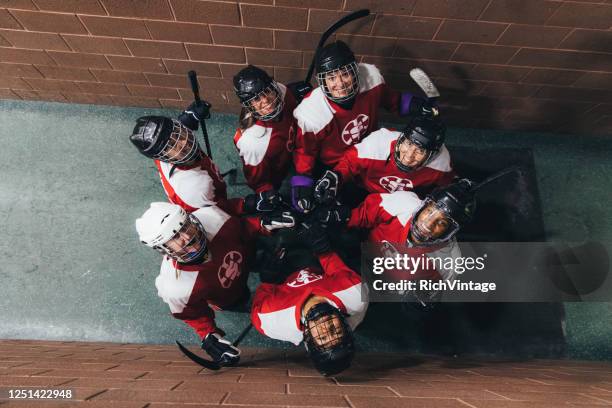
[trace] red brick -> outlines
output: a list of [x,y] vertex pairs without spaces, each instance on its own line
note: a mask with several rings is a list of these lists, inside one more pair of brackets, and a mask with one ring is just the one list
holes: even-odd
[[110,68],[109,64],[104,55],[93,54],[77,53],[53,51],[49,51],[48,54],[56,61],[57,65],[64,66],[95,68]]
[[[111,97],[106,95],[87,94],[81,93],[70,93],[64,92],[65,96],[70,103],[91,104],[112,105],[113,101]],[[80,379],[80,381],[88,381],[88,379]],[[100,379],[96,379],[93,381],[100,381]]]
[[262,393],[285,394],[285,384],[273,383],[207,383],[204,381],[198,381],[191,380],[186,381],[176,388],[176,392],[189,391],[194,391],[199,390],[203,393],[213,392],[221,390],[228,392],[251,393]]
[[514,67],[502,65],[495,65],[479,64],[467,72],[467,78],[475,80],[511,82],[518,82],[528,74],[531,70],[530,68]]
[[34,64],[51,65],[55,65],[55,62],[43,51],[0,47],[0,61],[5,62],[23,63]]
[[113,56],[109,56],[108,59],[114,69],[118,70],[142,72],[154,72],[167,73],[166,69],[161,60],[157,58],[143,58],[135,57]]
[[388,15],[377,15],[372,32],[373,36],[393,37],[423,39],[432,39],[437,30],[442,20],[420,17],[412,17]]
[[117,38],[71,35],[64,34],[63,37],[73,50],[79,52],[90,53],[124,55],[130,55],[130,53],[122,39]]
[[[202,95],[202,99],[203,98],[212,104],[214,110],[216,109],[215,107],[220,104],[225,105],[236,99],[234,95],[229,98],[227,92],[215,91],[208,91]],[[182,100],[193,102],[193,95],[191,90],[179,89],[179,93]],[[196,375],[189,377],[185,377],[185,373],[175,373],[183,376],[182,379],[194,379],[201,378],[201,374]],[[226,382],[224,378],[215,379],[221,382]],[[205,379],[208,381],[208,378]]]
[[86,81],[90,80],[94,81],[97,79],[86,69],[75,68],[41,65],[37,65],[36,67],[42,74],[45,78],[52,79],[78,80],[82,81]]
[[[349,13],[347,12],[334,11],[326,10],[310,10],[308,21],[308,31],[313,32],[323,32],[331,25],[340,18]],[[372,29],[376,15],[371,15],[352,22],[336,31],[338,33],[369,35]],[[294,27],[288,27],[291,29],[299,29],[297,25]],[[277,17],[282,19],[282,16]]]
[[59,1],[55,0],[34,0],[38,7],[42,10],[72,13],[86,14],[103,15],[107,14],[98,1],[99,0],[63,0]]
[[416,5],[412,14],[415,16],[422,16],[437,17],[459,19],[476,19],[487,4],[487,0],[472,0],[468,1],[454,0],[418,0]]
[[[61,102],[65,102],[66,100],[62,93],[55,91],[46,91],[24,90],[13,90],[21,99],[26,100],[48,101]],[[35,381],[28,381],[28,384],[36,385],[41,386],[46,386],[42,384],[39,384]],[[8,402],[5,406],[9,406]]]
[[112,389],[91,399],[94,401],[136,401],[166,403],[220,403],[226,393],[223,391],[215,391],[203,393],[197,391],[176,391],[140,390],[134,390]]
[[31,32],[19,30],[0,30],[0,34],[15,47],[21,48],[49,50],[71,50],[58,34],[44,33]]
[[612,61],[607,54],[588,52],[558,51],[557,50],[529,49],[523,48],[508,63],[512,65],[535,66],[540,67],[576,69],[583,70],[606,71],[612,69]]
[[21,29],[22,27],[12,15],[5,9],[0,9],[0,28],[17,29]]
[[275,0],[275,6],[295,7],[299,8],[324,9],[338,10],[342,9],[343,4],[343,0]]
[[345,10],[350,10],[369,9],[372,13],[381,14],[379,13],[394,14],[407,15],[411,14],[417,0],[388,0],[384,1],[374,0],[346,0],[344,6]]
[[586,51],[595,51],[612,53],[612,33],[611,31],[575,29],[559,46],[559,48],[572,49]]
[[271,406],[276,405],[307,406],[345,407],[349,406],[347,402],[341,396],[321,395],[282,395],[276,394],[254,393],[247,394],[239,393],[230,393],[229,397],[224,402],[224,404],[230,404],[259,405],[266,404]]
[[[346,42],[355,54],[364,55],[392,55],[393,51],[395,48],[396,40],[392,39],[376,37],[354,36],[350,36],[343,34],[338,36],[338,40]],[[411,40],[397,40],[398,41],[413,41]]]
[[419,58],[441,60],[448,60],[453,54],[457,48],[458,44],[450,42],[436,41],[410,40],[400,39],[402,40],[397,40],[395,51],[392,53],[384,51],[376,55],[384,55],[402,58]]
[[133,96],[112,96],[112,105],[125,106],[150,107],[157,108],[161,107],[159,100],[154,98],[139,97]]
[[376,408],[383,407],[387,408],[406,407],[433,408],[467,408],[468,406],[455,399],[433,398],[387,398],[363,396],[349,396],[348,399],[350,401],[353,408]]
[[136,96],[140,96],[156,98],[161,98],[174,99],[179,97],[179,94],[176,89],[170,88],[161,87],[147,86],[129,85],[128,87],[132,95]]
[[[58,377],[22,377],[0,376],[0,386],[21,386],[25,387],[30,386],[34,387],[37,386],[52,386],[60,384],[69,380],[74,377],[66,377],[62,378]],[[15,89],[14,92],[24,99],[38,98],[38,93],[35,91],[24,91]]]
[[34,66],[27,64],[18,64],[4,63],[0,63],[0,75],[4,76],[23,77],[40,78],[42,76],[38,70]]
[[278,67],[274,67],[274,79],[282,83],[288,83],[303,80],[307,73],[307,69],[284,68]]
[[[308,10],[304,9],[299,9],[293,8],[251,5],[242,4],[241,6],[243,21],[244,25],[250,27],[275,28],[297,30],[305,30],[307,25],[308,17]],[[313,10],[312,13],[319,12],[321,10]]]
[[160,21],[146,21],[145,23],[153,39],[160,40],[199,43],[210,43],[212,41],[208,25],[204,24]]
[[31,0],[5,0],[1,3],[3,8],[4,7],[11,9],[37,10],[37,7],[33,4]]
[[141,38],[148,39],[150,36],[143,21],[131,19],[110,17],[86,16],[80,16],[81,19],[91,34],[103,36],[130,38]]
[[0,98],[3,99],[21,99],[17,94],[13,92],[9,89],[0,89]]
[[[104,371],[88,370],[56,369],[39,374],[42,377],[59,377],[82,378],[118,378],[133,379],[147,373],[144,371],[118,371],[108,370]],[[128,92],[126,86],[121,85],[94,83],[80,82],[78,87],[82,89],[87,93],[104,94],[106,93],[101,91],[104,89],[115,92],[120,95],[120,94]],[[120,88],[124,88],[123,92]]]
[[530,24],[542,24],[548,20],[554,13],[561,3],[557,1],[551,1],[513,0],[492,0],[485,11],[481,16],[479,20],[508,22]]
[[258,49],[246,48],[246,54],[248,63],[256,66],[263,65],[270,65],[282,67],[293,67],[298,68],[302,66],[302,56],[301,52],[289,51]]
[[[150,73],[146,73],[145,76],[148,80],[151,85],[156,86],[166,87],[181,88],[190,88],[186,75],[160,74]],[[200,81],[203,79],[199,78],[197,79]],[[220,79],[216,78],[215,77],[215,81]]]
[[220,77],[221,75],[218,64],[212,63],[207,63],[190,61],[168,60],[164,60],[164,61],[169,73],[176,74],[186,74],[190,70],[195,70],[199,76],[216,77]]
[[164,20],[164,19],[173,20],[174,18],[168,3],[166,0],[140,0],[136,1],[114,0],[100,0],[108,12],[112,16],[135,17],[142,18]]
[[588,89],[561,87],[557,87],[546,85],[541,87],[535,95],[534,97],[550,99],[566,99],[574,101],[608,102],[608,101],[612,100],[612,90],[604,89]]
[[576,87],[598,89],[612,89],[612,73],[587,72],[582,76],[572,85]]
[[[124,84],[97,83],[91,82],[78,82],[77,84],[79,89],[84,93],[99,94],[108,95],[129,96],[130,93]],[[76,371],[82,371],[82,374],[76,374],[75,376],[87,377],[88,376],[108,378],[134,378],[144,373],[140,371],[122,372],[114,370],[99,371],[87,370],[73,370]],[[44,375],[52,375],[53,372],[49,373],[45,373]]]
[[134,84],[147,85],[149,84],[143,73],[135,72],[111,70],[91,70],[91,71],[98,81],[102,82],[119,83]]
[[390,387],[380,386],[354,385],[345,386],[333,385],[298,384],[290,384],[288,388],[288,394],[302,394],[325,395],[365,395],[383,397],[394,397],[398,396],[388,388]]
[[236,27],[218,26],[212,25],[210,28],[212,35],[214,44],[233,45],[251,47],[271,48],[273,45],[273,32],[270,30]]
[[529,83],[559,85],[571,85],[584,74],[584,72],[578,71],[548,69],[534,68],[524,79],[520,82]]
[[239,8],[238,4],[234,3],[222,3],[210,1],[173,0],[172,0],[169,0],[174,10],[177,20],[182,21],[200,22],[209,23],[231,25],[240,25]]
[[564,2],[546,22],[547,25],[601,29],[610,29],[612,18],[612,5],[606,5],[588,4],[569,2]]
[[12,15],[27,29],[31,31],[38,31],[58,33],[87,33],[87,32],[77,17],[69,14],[61,14],[37,11],[12,10]]
[[461,44],[451,59],[457,61],[478,62],[496,64],[503,64],[508,62],[516,52],[518,48],[513,47],[489,45]]
[[452,20],[445,20],[436,35],[435,39],[453,41],[479,43],[495,43],[502,32],[509,26],[506,24],[483,22]]
[[245,52],[244,48],[238,47],[232,47],[194,44],[186,44],[188,53],[191,60],[214,62],[213,61],[221,62],[244,63],[245,61]]
[[174,42],[144,41],[145,40],[124,40],[134,56],[143,57],[153,57],[183,59],[188,58],[182,43]]
[[[23,89],[32,89],[28,82],[21,78],[9,77],[0,77],[0,87],[4,88]],[[7,374],[15,371],[17,369],[10,369],[5,371]],[[5,370],[0,370],[1,372]],[[27,370],[30,371],[32,370]]]
[[[308,32],[286,31],[274,30],[274,43],[276,49],[303,50],[311,51],[315,49],[320,38],[320,34]],[[331,42],[335,41],[335,36],[332,35],[328,41]]]
[[515,84],[507,83],[493,82],[485,87],[481,92],[481,94],[489,96],[499,96],[522,97],[528,97],[533,95],[537,92],[539,87],[537,86],[526,84]]
[[[32,89],[38,90],[59,91],[75,91],[76,87],[75,83],[71,81],[59,80],[41,79],[37,79],[33,78],[31,79],[27,79],[28,83],[30,84]],[[38,369],[39,372],[43,370]]]
[[[462,78],[434,78],[433,80],[440,92],[447,97],[451,94],[472,95],[476,95],[480,94],[487,84],[481,81],[472,81]],[[399,85],[397,87],[404,90],[421,93],[421,90],[417,88],[415,89],[412,81],[404,80],[404,84],[401,88]],[[419,376],[419,380],[422,381],[428,380],[423,376]],[[392,77],[389,77],[391,82]]]
[[502,45],[525,46],[530,47],[551,48],[555,48],[565,37],[569,33],[570,29],[558,27],[550,27],[534,25],[512,24],[499,40],[498,44]]

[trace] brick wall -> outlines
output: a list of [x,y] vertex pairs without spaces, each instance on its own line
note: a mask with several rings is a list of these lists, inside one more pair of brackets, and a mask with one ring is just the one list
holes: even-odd
[[424,68],[439,86],[446,119],[454,126],[589,133],[611,133],[612,125],[612,0],[584,1],[494,0],[251,0],[243,2],[192,0],[0,0],[0,98],[153,107],[184,107],[192,98],[185,72],[197,70],[205,98],[211,101],[217,111],[237,111],[238,103],[231,90],[231,76],[247,63],[262,66],[283,83],[303,78],[321,31],[346,11],[368,7],[374,14],[339,31],[337,38],[347,41],[362,61],[378,64],[389,83],[399,89],[415,90],[407,73],[414,65]]

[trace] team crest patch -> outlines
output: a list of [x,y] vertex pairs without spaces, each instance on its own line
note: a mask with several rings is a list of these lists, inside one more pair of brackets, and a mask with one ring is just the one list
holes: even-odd
[[342,139],[344,143],[348,145],[352,145],[360,141],[362,137],[366,132],[368,128],[369,121],[369,117],[364,114],[360,114],[346,125],[342,132]]
[[309,271],[309,270],[304,269],[298,272],[296,279],[292,281],[287,283],[288,286],[294,288],[303,286],[311,283],[318,280],[322,279],[322,275],[316,274]]
[[402,178],[395,176],[386,176],[379,179],[379,184],[386,190],[391,193],[397,191],[409,191],[413,189],[413,183],[408,179]]
[[218,278],[220,283],[222,287],[227,288],[232,284],[232,282],[240,276],[240,266],[243,259],[242,255],[236,251],[229,251],[225,256],[222,264],[219,268],[218,273]]

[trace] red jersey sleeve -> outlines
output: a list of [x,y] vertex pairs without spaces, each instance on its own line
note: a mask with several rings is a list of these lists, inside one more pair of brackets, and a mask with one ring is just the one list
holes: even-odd
[[320,135],[310,132],[304,132],[302,128],[298,127],[296,138],[296,144],[294,154],[294,164],[297,173],[310,175],[314,167],[316,159],[319,155],[321,147]]
[[347,224],[347,227],[352,228],[372,228],[381,223],[388,221],[394,217],[386,212],[381,205],[382,199],[381,194],[369,194],[362,204],[352,210],[350,218]]
[[399,91],[394,90],[385,83],[382,85],[381,104],[387,111],[395,113],[399,113],[399,107],[401,95]]
[[318,258],[325,275],[342,274],[347,274],[354,273],[335,252],[329,252],[318,255]]
[[204,302],[195,306],[189,305],[180,313],[173,313],[174,317],[183,321],[193,328],[202,339],[206,337],[209,333],[216,332],[224,334],[222,330],[218,329],[215,323],[215,315],[213,310]]
[[338,172],[341,176],[341,181],[342,183],[353,180],[358,177],[359,177],[361,170],[360,160],[358,158],[358,153],[356,148],[353,146],[344,153],[344,154],[334,169],[334,171]]

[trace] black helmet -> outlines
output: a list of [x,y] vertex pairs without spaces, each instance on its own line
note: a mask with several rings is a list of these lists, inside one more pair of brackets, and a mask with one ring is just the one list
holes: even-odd
[[[322,302],[315,305],[309,309],[305,317],[304,332],[304,341],[307,351],[317,370],[322,374],[326,376],[337,374],[349,367],[354,355],[354,343],[352,331],[345,318],[339,310],[326,302]],[[321,332],[327,335],[326,340],[321,344]]]
[[[336,41],[325,46],[317,53],[316,62],[317,82],[327,97],[335,102],[347,102],[356,96],[359,90],[359,77],[358,68],[355,57],[353,53],[347,44],[341,41]],[[344,74],[349,73],[353,78],[351,87],[345,90],[346,95],[338,96],[333,96],[327,85],[325,77],[335,72]]]
[[[255,118],[263,120],[269,120],[274,118],[282,111],[283,105],[283,99],[277,83],[263,70],[251,64],[236,74],[233,79],[234,89],[236,94],[240,100],[243,107],[248,109],[252,113]],[[274,98],[270,105],[275,104],[267,109],[271,112],[262,114],[252,106],[251,102],[257,98],[266,93],[274,93]]]
[[[142,154],[149,158],[158,159],[165,162],[176,164],[183,164],[191,162],[199,157],[200,151],[199,146],[192,131],[176,120],[161,116],[144,116],[137,119],[136,124],[130,137],[130,140]],[[183,146],[175,152],[174,148],[180,142]]]
[[[421,246],[426,246],[440,244],[448,241],[458,232],[461,227],[470,222],[473,218],[476,206],[474,183],[467,179],[463,179],[452,184],[435,190],[424,200],[422,205],[412,218],[409,229],[408,240],[410,244]],[[440,217],[441,213],[448,224],[448,228],[438,237],[432,237],[427,233],[428,227],[426,225],[428,217]]]
[[[444,142],[446,129],[445,125],[440,121],[427,118],[417,117],[409,123],[398,138],[396,144],[394,154],[394,159],[395,163],[399,169],[406,172],[410,172],[422,167],[431,161],[439,151]],[[400,159],[400,147],[405,141],[409,141],[419,147],[427,151],[427,155],[424,161],[419,166],[409,166],[402,163]]]

